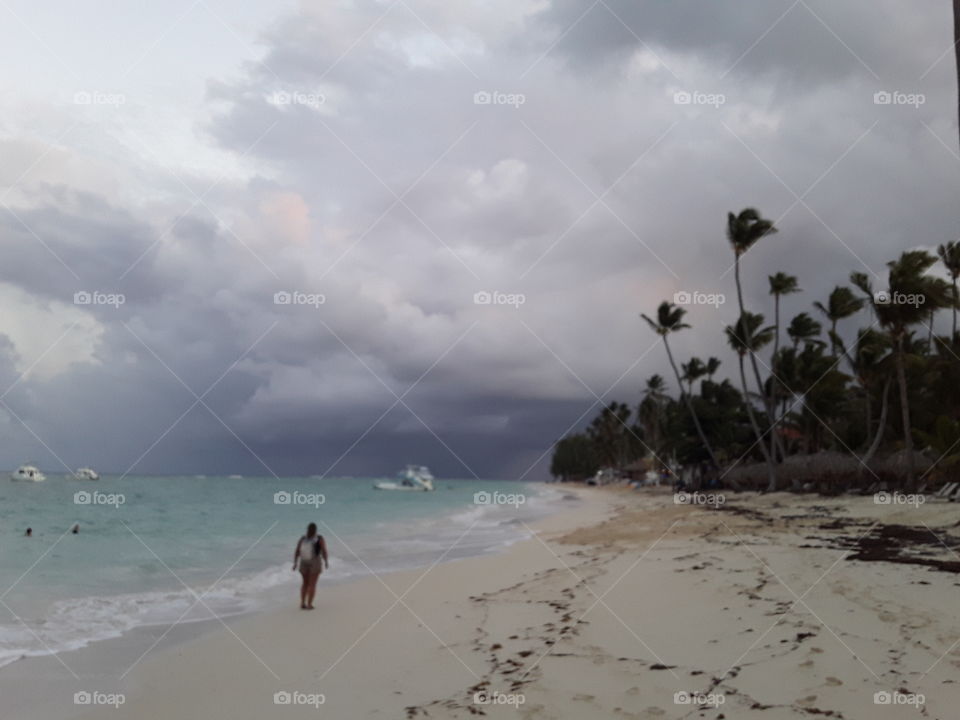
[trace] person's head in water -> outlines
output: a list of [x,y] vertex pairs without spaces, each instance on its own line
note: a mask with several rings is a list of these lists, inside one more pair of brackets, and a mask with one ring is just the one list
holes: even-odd
[[26,530],[25,535],[27,537],[31,537],[32,535],[32,528],[28,527]]
[[307,538],[314,538],[317,534],[317,527],[316,523],[311,522],[307,528]]
[[77,523],[71,527],[71,533],[74,534],[78,534],[79,532],[79,524]]

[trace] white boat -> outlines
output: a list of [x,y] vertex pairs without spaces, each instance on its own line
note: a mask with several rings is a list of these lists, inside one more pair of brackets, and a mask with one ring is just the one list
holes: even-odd
[[21,465],[15,472],[11,473],[11,480],[18,481],[39,482],[43,481],[47,478],[35,465]]
[[420,466],[410,465],[398,474],[397,482],[381,482],[374,485],[374,489],[387,490],[410,491],[433,491],[434,487],[433,482],[434,478],[426,466]]
[[73,476],[78,480],[100,480],[100,475],[96,471],[88,467],[83,467],[76,470]]

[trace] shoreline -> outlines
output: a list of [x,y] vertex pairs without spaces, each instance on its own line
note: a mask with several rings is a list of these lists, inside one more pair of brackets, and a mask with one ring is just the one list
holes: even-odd
[[[139,658],[146,648],[146,657],[160,656],[219,631],[228,633],[228,626],[245,621],[253,621],[289,609],[281,598],[296,598],[299,586],[299,575],[291,571],[289,583],[269,589],[256,609],[199,618],[191,617],[177,623],[161,622],[138,625],[116,636],[92,640],[80,647],[21,658],[0,668],[0,693],[4,698],[5,707],[23,718],[82,717],[86,708],[64,704],[72,693],[90,687],[89,679],[95,679],[94,686],[106,685],[115,691],[126,682],[117,682],[117,675],[127,673],[131,665],[139,665]],[[318,595],[370,581],[372,573],[381,578],[421,572],[430,565],[424,562],[394,569],[373,571],[369,569],[361,575],[336,576],[321,582]],[[504,541],[501,548],[458,557],[445,552],[437,564],[459,563],[476,558],[501,556],[528,538],[520,536]],[[530,521],[533,526],[572,511],[559,497],[551,501],[554,507],[544,515]],[[39,683],[58,687],[57,698],[44,693],[23,692],[24,687],[34,688]],[[563,488],[566,495],[582,495],[576,488]],[[340,562],[353,559],[345,549],[339,556]],[[547,484],[554,491],[560,487]]]
[[[784,494],[732,494],[721,509],[675,504],[670,492],[560,487],[584,498],[576,506],[532,525],[535,535],[495,555],[477,556],[321,588],[313,614],[290,607],[226,620],[224,627],[152,651],[119,685],[104,678],[85,682],[88,689],[126,694],[119,709],[92,708],[77,716],[152,719],[183,717],[241,720],[274,716],[368,718],[651,718],[806,718],[817,715],[848,720],[919,717],[947,720],[960,700],[960,686],[953,679],[960,664],[960,622],[954,607],[960,576],[949,562],[956,552],[956,505],[882,506],[864,497],[828,498]],[[19,690],[56,687],[45,714],[17,716],[40,720],[71,715],[65,669],[56,684],[25,678]],[[323,704],[275,705],[275,692],[292,697]]]

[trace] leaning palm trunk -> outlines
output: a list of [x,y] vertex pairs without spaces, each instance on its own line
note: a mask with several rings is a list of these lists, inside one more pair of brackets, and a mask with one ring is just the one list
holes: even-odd
[[912,491],[915,484],[913,454],[913,445],[911,431],[911,425],[907,384],[904,363],[904,335],[900,333],[897,340],[897,347],[895,357],[897,375],[899,386],[902,420],[904,436],[904,444],[906,455],[907,489]]
[[[958,83],[958,90],[960,90],[960,0],[954,0],[953,4],[954,16],[954,26],[955,50],[957,63]],[[958,117],[960,117],[960,93],[958,93]]]
[[[960,295],[958,295],[958,284],[956,278],[953,281],[954,299],[952,325],[952,330],[951,341],[956,341],[957,333],[957,301],[960,300]],[[956,0],[956,3],[960,4],[960,0]],[[960,53],[960,48],[958,48],[958,53]]]
[[744,396],[744,402],[750,422],[767,465],[768,473],[768,492],[774,492],[777,488],[777,481],[773,463],[759,427],[757,423],[749,396],[749,392],[746,379],[743,354],[738,354],[739,360],[739,369]]
[[[783,449],[779,442],[779,437],[775,431],[775,417],[767,398],[760,377],[755,356],[752,350],[748,350],[756,381],[758,385],[758,391],[763,402],[773,438],[772,444],[780,453],[781,457],[784,457]],[[735,277],[740,313],[740,317],[744,317],[745,313],[740,275],[739,253],[735,257]],[[764,448],[764,457],[770,465],[770,476],[774,478],[771,482],[775,487],[775,471],[776,453],[768,453],[761,439],[761,444]],[[747,392],[746,385],[743,391]]]
[[861,460],[861,464],[858,469],[858,475],[862,475],[864,469],[868,468],[871,461],[876,452],[879,448],[885,430],[889,407],[888,399],[891,382],[889,376],[885,381],[882,396],[882,402],[878,428],[870,446]]
[[692,403],[690,396],[684,393],[683,388],[682,380],[673,357],[666,335],[662,335],[667,355],[680,389],[680,393],[683,398],[694,423],[696,429],[702,443],[707,452],[714,467],[719,468],[718,462],[710,444],[700,424],[699,420]]

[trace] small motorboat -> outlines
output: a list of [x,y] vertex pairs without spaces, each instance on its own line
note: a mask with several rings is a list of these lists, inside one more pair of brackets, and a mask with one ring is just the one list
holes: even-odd
[[11,474],[11,480],[16,481],[39,482],[46,480],[46,476],[34,465],[27,464],[21,466]]
[[73,475],[74,479],[81,480],[90,480],[94,481],[100,479],[100,475],[94,470],[88,467],[83,467],[78,469],[77,469]]
[[374,485],[374,489],[385,490],[410,491],[432,491],[435,489],[433,484],[434,478],[426,466],[421,466],[409,465],[399,473],[396,482],[381,482]]

